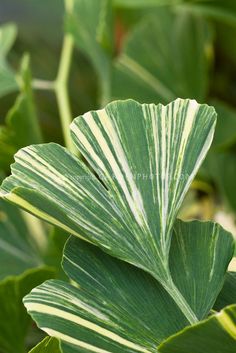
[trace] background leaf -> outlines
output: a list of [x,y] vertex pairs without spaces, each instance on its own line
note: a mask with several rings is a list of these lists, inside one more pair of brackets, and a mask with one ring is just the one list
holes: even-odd
[[228,272],[225,279],[224,285],[220,293],[214,306],[214,309],[218,311],[222,309],[226,306],[236,303],[236,272]]
[[[27,269],[39,266],[43,264],[42,258],[40,255],[39,241],[36,240],[36,236],[39,235],[44,237],[44,233],[41,233],[42,227],[38,221],[34,226],[38,228],[33,237],[34,229],[29,229],[22,212],[15,207],[1,200],[0,201],[1,212],[0,216],[0,280],[10,275],[18,275]],[[41,247],[43,247],[43,243],[41,238]]]
[[16,79],[14,73],[10,67],[7,62],[6,57],[14,42],[16,37],[17,30],[14,24],[5,24],[0,27],[0,97],[12,92],[17,91],[18,89],[18,84]]
[[197,221],[187,222],[176,221],[174,229],[172,239],[170,255],[170,266],[173,279],[175,283],[197,316],[199,320],[206,318],[214,304],[216,299],[224,284],[225,276],[229,263],[233,256],[235,247],[233,237],[216,223],[210,222],[201,222]]
[[53,270],[49,268],[45,267],[40,269],[32,269],[27,271],[20,276],[16,277],[9,277],[0,282],[0,318],[1,316],[0,325],[0,353],[25,353],[25,337],[30,325],[30,318],[27,313],[22,302],[23,297],[33,288],[47,279],[53,277]]
[[29,57],[25,56],[22,62],[21,76],[21,94],[18,96],[14,105],[10,110],[6,118],[6,126],[0,126],[0,147],[1,151],[0,160],[0,168],[7,169],[12,161],[14,153],[16,153],[18,149],[29,144],[42,142],[42,137],[37,118],[31,86],[31,74],[29,66]]
[[154,15],[147,18],[131,31],[127,37],[123,49],[114,66],[112,88],[113,97],[122,99],[128,97],[136,99],[142,102],[169,102],[177,97],[185,98],[188,97],[197,99],[201,101],[205,100],[208,89],[208,80],[209,54],[212,50],[211,33],[208,25],[203,19],[192,15],[188,13],[179,13],[175,16],[172,12],[161,9]]
[[101,91],[103,104],[107,103],[107,100],[110,96],[110,71],[112,47],[112,15],[111,0],[98,0],[95,2],[92,0],[73,0],[73,9],[67,14],[66,21],[66,29],[73,37],[77,46],[89,57],[98,75]]

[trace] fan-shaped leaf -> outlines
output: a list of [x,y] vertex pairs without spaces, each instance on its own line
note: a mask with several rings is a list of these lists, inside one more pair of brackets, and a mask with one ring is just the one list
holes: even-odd
[[161,353],[203,353],[201,352],[210,353],[234,353],[236,349],[236,305],[232,305],[206,320],[186,329],[165,341],[157,350]]
[[139,104],[132,100],[112,102],[105,109],[88,113],[76,119],[72,125],[72,136],[79,149],[102,180],[102,184],[84,164],[60,146],[53,144],[33,146],[21,150],[15,155],[16,162],[12,167],[12,176],[4,181],[1,191],[2,196],[40,217],[72,233],[98,245],[111,254],[134,264],[150,272],[157,278],[165,282],[168,274],[168,257],[173,223],[185,194],[207,152],[212,140],[215,123],[215,114],[214,109],[205,105],[199,105],[195,101],[179,99],[166,106]]
[[[156,346],[170,335],[189,324],[175,301],[175,296],[171,297],[155,279],[145,272],[133,266],[102,253],[100,249],[82,241],[72,236],[65,247],[63,266],[68,276],[72,279],[74,286],[60,281],[49,281],[34,289],[24,300],[26,307],[39,326],[50,335],[62,339],[64,352],[90,351],[98,352],[102,349],[111,353],[126,352],[157,352]],[[233,251],[233,240],[223,229],[213,223],[205,223],[197,222],[185,223],[178,221],[175,226],[175,238],[171,250],[171,267],[173,275],[173,279],[185,296],[198,318],[206,317],[221,288],[228,262]],[[224,240],[224,251],[220,259],[218,254]]]

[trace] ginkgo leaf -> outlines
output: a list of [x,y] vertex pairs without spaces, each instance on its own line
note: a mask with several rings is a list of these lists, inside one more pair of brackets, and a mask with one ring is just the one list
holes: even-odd
[[[216,117],[214,109],[205,105],[200,105],[195,101],[178,99],[168,105],[140,104],[132,100],[112,102],[103,110],[90,112],[74,120],[71,127],[73,139],[81,152],[96,173],[99,179],[79,160],[57,144],[36,145],[20,150],[15,157],[16,162],[12,167],[12,175],[4,181],[1,191],[2,197],[22,207],[32,213],[84,239],[97,245],[110,254],[146,270],[165,285],[169,292],[173,294],[173,284],[169,274],[168,258],[173,224],[183,199],[209,148],[213,137]],[[181,296],[179,305],[190,311],[190,320],[194,322],[196,318]]]
[[132,353],[155,351],[157,346],[164,338],[186,326],[188,322],[174,302],[157,281],[145,272],[131,265],[105,254],[101,250],[74,237],[71,237],[65,248],[63,267],[76,286],[60,281],[48,281],[33,290],[24,300],[25,306],[36,322],[38,326],[50,335],[61,339],[63,351],[67,352],[63,345],[74,345],[75,352],[80,349],[97,352],[101,349],[114,353],[128,352]]
[[218,224],[211,222],[198,222],[200,221],[185,222],[177,221],[175,224],[172,239],[170,254],[170,267],[172,276],[175,283],[198,318],[200,320],[206,318],[224,284],[226,271],[233,256],[235,247],[232,235],[225,230]]
[[201,352],[210,353],[234,353],[236,349],[236,305],[232,305],[227,307],[220,312],[212,316],[208,319],[193,326],[185,329],[174,336],[171,337],[161,344],[158,348],[158,352],[163,353],[203,353]]
[[229,305],[234,304],[236,303],[236,272],[228,272],[225,279],[224,285],[219,295],[215,304],[214,305],[214,309],[216,310],[220,310]]
[[47,337],[41,341],[38,345],[31,349],[29,353],[63,353],[60,347],[60,344],[57,339],[49,337]]
[[[101,349],[112,353],[123,352],[157,352],[156,348],[165,338],[187,326],[188,322],[175,301],[154,278],[145,272],[135,267],[103,253],[100,249],[82,241],[75,237],[71,237],[66,245],[63,258],[63,266],[66,273],[72,280],[73,286],[61,281],[49,281],[34,289],[24,300],[27,309],[42,330],[53,336],[62,340],[63,352],[76,352],[83,348],[86,351],[100,352]],[[172,243],[171,252],[171,267],[173,275],[173,279],[183,293],[199,319],[206,317],[222,286],[226,269],[233,252],[233,238],[219,226],[210,222],[193,222],[185,223],[178,220],[174,227],[175,239]],[[197,260],[199,265],[194,266]]]
[[166,9],[159,9],[155,15],[147,16],[127,35],[121,53],[115,61],[113,66],[112,85],[112,94],[115,99],[123,99],[128,97],[136,99],[142,102],[157,102],[167,103],[178,97],[190,97],[205,102],[208,89],[208,71],[211,60],[212,42],[212,37],[210,27],[202,18],[195,16],[188,12],[178,12],[174,14]]
[[23,212],[10,204],[0,199],[0,280],[11,275],[18,275],[27,269],[43,265],[43,261],[37,245],[36,236],[40,237],[41,244],[43,247],[43,241],[42,237],[44,233],[41,234],[40,221],[36,219],[37,223],[35,225],[37,228],[37,233],[36,230],[33,237],[34,228],[32,226],[32,234],[29,229],[25,218]]

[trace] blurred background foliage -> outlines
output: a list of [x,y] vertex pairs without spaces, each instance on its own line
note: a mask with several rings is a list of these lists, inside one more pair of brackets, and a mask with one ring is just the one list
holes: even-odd
[[[133,98],[141,102],[167,103],[177,97],[197,99],[201,103],[207,103],[214,106],[218,114],[218,120],[215,137],[210,152],[190,190],[180,213],[181,218],[215,219],[227,229],[236,234],[235,220],[236,210],[236,96],[236,2],[231,0],[68,0],[50,0],[46,2],[34,0],[0,0],[0,179],[8,175],[14,154],[18,149],[30,144],[54,141],[67,146],[73,152],[68,133],[68,126],[71,119],[89,110],[98,108],[115,99]],[[0,353],[24,353],[40,340],[42,334],[32,324],[21,303],[22,296],[37,284],[48,278],[63,276],[60,265],[62,247],[68,235],[1,201],[0,208],[0,297],[8,295],[9,303],[0,300]],[[8,328],[4,324],[9,317]],[[236,268],[233,262],[230,268]]]

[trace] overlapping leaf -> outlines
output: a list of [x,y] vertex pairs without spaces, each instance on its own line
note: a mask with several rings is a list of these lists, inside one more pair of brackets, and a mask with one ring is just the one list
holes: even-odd
[[200,353],[204,352],[209,353],[234,353],[236,349],[236,305],[231,305],[205,321],[191,327],[187,328],[173,337],[171,337],[159,347],[158,351],[161,353]]
[[228,272],[225,279],[224,285],[220,293],[214,306],[215,309],[219,311],[220,310],[229,305],[234,304],[236,303],[236,272]]
[[175,283],[198,318],[200,320],[206,318],[224,284],[225,276],[229,263],[233,256],[234,252],[234,242],[233,237],[218,224],[211,222],[204,222],[194,221],[185,223],[177,221],[174,228],[171,246],[170,257],[170,267],[172,276]]
[[[164,339],[186,326],[188,322],[175,302],[159,283],[144,271],[107,255],[97,248],[72,236],[65,247],[63,266],[68,276],[72,279],[74,286],[58,281],[49,281],[34,289],[24,300],[27,309],[40,327],[50,335],[62,340],[63,352],[76,352],[81,350],[98,352],[102,350],[113,353],[122,352],[157,352],[157,346]],[[171,267],[173,278],[200,320],[206,317],[220,290],[224,279],[225,272],[233,250],[233,240],[221,227],[213,223],[192,222],[188,223],[177,221],[174,230],[175,235],[171,250]],[[223,258],[218,258],[220,250]],[[222,243],[224,243],[224,250],[222,253]]]
[[29,353],[62,353],[62,352],[60,348],[60,344],[57,339],[49,337],[47,337],[36,346],[32,349],[31,349]]

